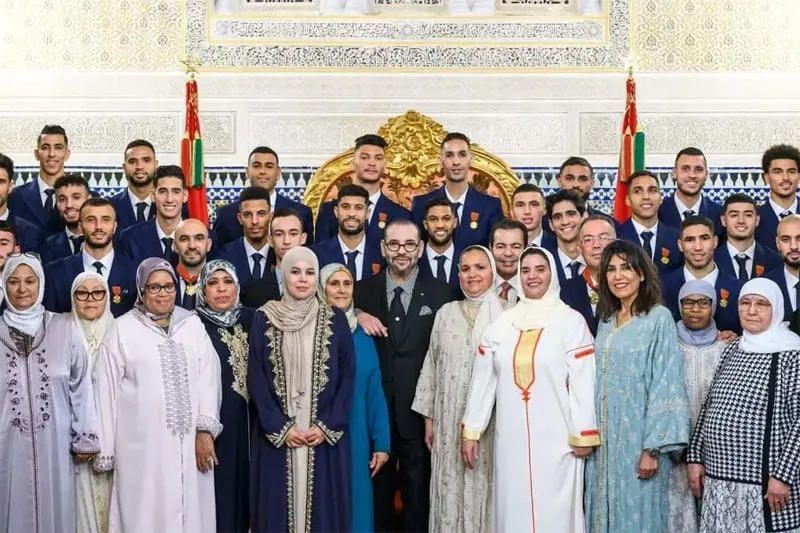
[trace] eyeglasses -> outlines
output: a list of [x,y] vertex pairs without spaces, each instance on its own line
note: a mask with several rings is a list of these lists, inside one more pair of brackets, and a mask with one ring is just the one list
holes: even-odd
[[168,294],[174,293],[176,290],[176,284],[172,283],[168,283],[163,285],[159,284],[149,284],[145,285],[145,289],[147,293],[151,295],[155,295],[159,294],[162,290]]
[[384,244],[389,251],[395,252],[399,251],[401,247],[407,252],[414,252],[419,246],[419,241],[407,241],[403,243],[396,241],[384,241]]
[[697,298],[699,299],[683,298],[680,302],[682,308],[688,310],[693,308],[696,306],[703,310],[711,308],[712,300],[709,298]]
[[103,289],[98,289],[90,291],[86,290],[79,290],[81,289],[75,291],[74,296],[76,300],[81,301],[88,301],[91,297],[91,300],[96,301],[102,301],[106,295],[106,291]]
[[38,253],[34,252],[14,252],[7,255],[6,258],[27,257],[35,259],[41,262],[41,257]]
[[602,234],[597,236],[587,235],[582,238],[581,241],[584,245],[591,245],[596,242],[600,244],[605,244],[614,240],[615,240],[615,237],[606,234]]

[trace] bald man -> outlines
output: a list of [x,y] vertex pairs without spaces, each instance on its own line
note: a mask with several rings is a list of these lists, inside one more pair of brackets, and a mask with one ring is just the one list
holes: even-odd
[[784,320],[789,321],[790,328],[796,333],[800,330],[800,294],[800,215],[789,215],[779,222],[776,232],[776,246],[783,260],[783,265],[767,272],[765,276],[775,282],[780,288],[784,298]]
[[173,251],[178,255],[178,263],[176,269],[178,275],[179,285],[176,295],[176,305],[191,311],[195,307],[197,286],[197,280],[201,270],[205,264],[207,256],[211,248],[211,241],[207,227],[199,220],[190,218],[181,221],[175,231],[175,239],[173,243]]

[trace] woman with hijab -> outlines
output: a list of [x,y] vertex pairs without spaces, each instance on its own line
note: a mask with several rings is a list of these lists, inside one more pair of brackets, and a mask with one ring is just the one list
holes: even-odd
[[503,308],[493,288],[496,276],[494,260],[489,250],[482,246],[470,246],[463,251],[459,260],[459,281],[465,300],[447,303],[436,313],[428,349],[418,381],[412,409],[425,417],[425,442],[431,454],[430,507],[434,510],[429,517],[429,532],[448,531],[452,533],[487,532],[492,531],[491,514],[492,430],[484,431],[481,436],[482,454],[473,469],[463,463],[460,452],[461,425],[478,345],[486,327],[500,316]]
[[734,533],[773,531],[798,531],[800,527],[800,404],[800,337],[790,331],[782,321],[784,315],[782,294],[777,284],[766,278],[753,278],[742,286],[737,307],[744,334],[725,349],[699,416],[688,451],[689,482],[694,494],[703,498],[700,531]]
[[222,397],[220,411],[220,421],[224,429],[215,440],[215,452],[219,463],[214,473],[217,525],[218,531],[231,532],[247,532],[249,527],[249,493],[250,407],[247,386],[247,368],[249,353],[248,336],[254,313],[253,309],[243,307],[239,300],[240,285],[234,266],[225,260],[211,260],[204,265],[199,275],[195,310],[200,318],[219,358],[221,373]]
[[348,425],[351,453],[351,480],[352,532],[374,532],[372,479],[388,460],[390,448],[390,432],[387,407],[382,385],[378,356],[373,340],[361,329],[356,320],[353,303],[354,284],[352,274],[345,266],[339,263],[332,263],[322,268],[320,274],[320,290],[328,304],[342,310],[346,315],[353,337],[355,353],[355,377]]
[[[678,298],[681,320],[677,323],[678,347],[683,357],[685,383],[689,401],[690,427],[694,427],[722,353],[728,342],[719,339],[719,332],[715,324],[714,317],[716,310],[716,294],[714,286],[704,280],[689,280],[680,288]],[[687,472],[685,458],[680,457],[674,464],[670,474],[669,503],[669,522],[668,531],[678,531],[686,533],[695,533],[698,529],[699,509],[688,485]]]
[[76,514],[74,463],[84,463],[92,459],[99,450],[97,421],[91,383],[91,372],[83,344],[69,316],[46,312],[42,304],[45,281],[41,264],[36,254],[10,254],[3,270],[3,283],[7,305],[0,321],[0,370],[5,386],[0,389],[0,492],[0,530],[11,532],[75,532]]
[[146,258],[139,266],[136,274],[137,300],[133,309],[116,319],[103,340],[94,376],[101,423],[101,452],[94,464],[95,471],[114,471],[110,505],[109,530],[122,532],[167,531],[215,532],[214,467],[217,463],[213,440],[222,430],[219,418],[221,387],[219,359],[201,321],[195,313],[175,306],[176,276],[170,263],[160,258]]
[[486,328],[476,352],[463,422],[462,458],[469,468],[476,468],[488,453],[480,445],[481,436],[488,426],[494,409],[495,422],[493,467],[494,483],[493,531],[500,533],[534,530],[577,533],[584,531],[582,500],[583,490],[583,458],[590,455],[599,442],[594,409],[594,351],[591,334],[583,317],[560,300],[560,290],[555,262],[548,250],[530,246],[519,258],[520,300]]
[[349,441],[346,433],[353,389],[354,369],[354,348],[348,320],[343,313],[319,299],[317,293],[318,262],[312,251],[304,247],[296,247],[287,252],[280,266],[285,289],[281,300],[268,302],[256,312],[250,336],[250,359],[248,369],[248,386],[257,416],[251,448],[251,530],[255,532],[270,531],[288,531],[294,533],[313,531],[350,531],[351,523]]
[[[100,346],[106,332],[114,321],[110,308],[110,300],[108,286],[104,278],[95,272],[82,272],[74,279],[71,290],[72,310],[70,314],[82,341],[88,357],[89,369],[93,368],[99,354]],[[76,486],[76,516],[78,533],[95,533],[108,531],[108,515],[110,488],[110,476],[106,473],[94,472],[90,464],[82,464],[77,467],[75,480]]]

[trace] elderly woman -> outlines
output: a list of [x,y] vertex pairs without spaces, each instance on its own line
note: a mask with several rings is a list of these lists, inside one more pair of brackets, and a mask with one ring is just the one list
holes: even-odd
[[[496,427],[494,435],[494,526],[481,525],[484,530],[505,533],[527,531],[584,532],[584,520],[582,504],[584,459],[599,444],[594,411],[594,351],[591,334],[583,317],[560,300],[557,267],[551,254],[543,248],[529,247],[519,257],[520,300],[487,327],[475,354],[472,374],[463,421],[462,459],[471,468],[475,468],[481,455],[480,440],[494,412]],[[466,524],[464,531],[473,531],[473,525]]]
[[76,530],[74,462],[87,462],[99,451],[98,432],[89,365],[83,344],[69,317],[46,312],[42,304],[45,281],[41,264],[35,254],[13,254],[8,257],[2,274],[7,306],[0,321],[0,342],[3,352],[0,364],[4,384],[0,392],[0,529],[11,532],[67,532]]
[[109,530],[122,532],[165,531],[216,532],[213,467],[217,463],[213,440],[222,430],[219,418],[221,388],[219,359],[201,321],[195,313],[175,306],[176,278],[170,263],[160,258],[147,258],[139,265],[136,276],[137,300],[134,308],[117,319],[104,338],[95,371],[96,388],[101,424],[101,452],[93,465],[97,471],[114,471],[111,497]]
[[287,252],[280,266],[285,291],[280,301],[267,302],[256,314],[250,336],[249,389],[257,414],[257,423],[252,441],[251,472],[251,531],[287,531],[296,533],[310,531],[350,531],[351,523],[349,442],[346,432],[353,389],[354,371],[354,347],[349,325],[345,314],[317,298],[318,261],[308,248],[298,247]]
[[779,286],[767,278],[755,278],[742,285],[737,306],[744,334],[725,349],[701,411],[688,451],[689,481],[695,495],[703,497],[700,531],[734,533],[773,531],[797,531],[800,526],[800,395],[800,338],[783,324],[783,300]]
[[354,284],[352,274],[343,264],[331,263],[320,270],[320,290],[328,304],[345,312],[353,337],[355,356],[355,372],[354,387],[348,427],[351,451],[352,532],[370,532],[374,530],[372,486],[372,478],[388,460],[390,448],[390,432],[387,407],[382,385],[378,356],[373,340],[361,328],[356,321],[353,304],[353,292]]
[[462,460],[460,452],[461,426],[477,348],[487,326],[499,317],[503,309],[501,303],[494,290],[496,272],[494,260],[490,251],[482,246],[469,246],[462,252],[459,261],[459,281],[465,300],[447,303],[436,313],[430,343],[418,381],[412,409],[425,417],[425,439],[431,454],[432,471],[430,488],[431,514],[429,521],[429,532],[487,532],[492,530],[491,514],[492,431],[486,431],[481,435],[482,455],[473,468],[468,468]]
[[[110,308],[110,297],[107,283],[103,277],[93,272],[83,272],[78,275],[73,282],[70,294],[72,302],[70,313],[88,357],[89,368],[93,368],[100,350],[100,346],[106,332],[114,321]],[[89,464],[78,465],[75,479],[76,483],[76,513],[78,533],[89,533],[104,532],[108,530],[108,515],[110,488],[110,474],[94,472]]]
[[232,532],[247,532],[249,525],[249,481],[250,407],[247,386],[247,368],[249,352],[248,336],[254,313],[253,309],[242,307],[239,300],[240,285],[234,266],[225,260],[213,260],[206,263],[199,274],[197,300],[195,308],[209,336],[218,355],[221,368],[222,398],[220,412],[220,421],[224,428],[215,441],[215,450],[219,465],[215,472],[215,488],[217,527],[219,531]]

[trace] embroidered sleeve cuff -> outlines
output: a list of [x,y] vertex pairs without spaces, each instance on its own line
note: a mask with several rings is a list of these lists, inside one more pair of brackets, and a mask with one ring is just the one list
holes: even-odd
[[476,441],[480,440],[482,433],[481,431],[473,430],[464,427],[462,430],[462,439]]
[[75,453],[81,453],[85,454],[90,453],[97,453],[100,451],[99,438],[93,433],[74,433],[73,431],[71,445],[71,451]]
[[96,472],[111,472],[114,468],[114,457],[105,455],[98,455],[94,460],[92,464],[93,468]]
[[328,428],[323,422],[318,420],[314,423],[323,433],[328,444],[334,445],[340,440],[344,433],[343,431],[335,431]]
[[205,415],[199,415],[197,422],[196,430],[210,433],[214,439],[221,433],[223,426],[218,420],[212,417]]
[[600,440],[599,431],[595,429],[589,430],[581,431],[579,436],[570,435],[568,438],[568,445],[575,447],[592,447],[600,445]]
[[294,420],[290,418],[280,430],[276,433],[267,434],[266,438],[274,447],[279,448],[283,446],[288,435],[288,431],[294,426]]

